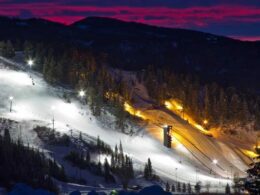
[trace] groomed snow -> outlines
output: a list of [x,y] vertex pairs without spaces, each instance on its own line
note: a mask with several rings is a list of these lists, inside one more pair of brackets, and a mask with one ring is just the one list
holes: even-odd
[[[179,155],[188,152],[184,147],[179,151],[165,148],[158,140],[153,138],[150,134],[144,132],[141,136],[131,136],[120,133],[108,128],[105,128],[92,116],[88,106],[80,104],[79,100],[73,98],[70,104],[66,102],[62,99],[62,89],[57,89],[52,87],[45,82],[42,77],[35,73],[30,73],[22,71],[12,70],[0,65],[0,113],[0,117],[8,118],[19,121],[37,121],[51,127],[53,116],[55,119],[55,129],[59,131],[69,133],[70,129],[78,130],[95,137],[100,136],[100,138],[113,147],[121,140],[125,152],[132,156],[135,163],[135,167],[143,169],[143,165],[150,157],[156,173],[166,180],[171,181],[176,180],[183,182],[191,182],[193,185],[198,179],[204,184],[209,181],[212,186],[226,185],[230,180],[219,178],[209,174],[201,164],[197,162],[191,162],[184,159],[186,157]],[[13,96],[13,112],[9,112],[10,103],[9,96]],[[31,75],[36,85],[32,85]],[[178,162],[182,157],[182,163]],[[2,60],[3,65],[7,63]],[[55,110],[50,108],[55,106]],[[201,170],[196,172],[196,169]]]

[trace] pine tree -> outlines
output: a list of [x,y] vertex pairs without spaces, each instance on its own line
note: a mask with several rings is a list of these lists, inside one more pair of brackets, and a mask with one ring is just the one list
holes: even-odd
[[171,189],[172,192],[175,192],[176,191],[175,186],[176,185],[172,184]]
[[13,58],[15,55],[15,51],[12,43],[9,39],[6,44],[6,57],[9,58]]
[[97,138],[97,148],[99,152],[101,148],[101,141],[99,135]]
[[10,143],[11,142],[11,138],[9,130],[6,128],[5,127],[4,134],[4,140],[6,143]]
[[97,167],[97,173],[98,175],[102,175],[102,165],[100,161],[99,160]]
[[120,140],[119,151],[122,156],[123,152],[123,147],[121,142]]
[[145,163],[144,172],[144,178],[148,180],[154,179],[153,178],[153,173],[152,164],[150,158],[148,158],[148,160],[146,164]]
[[28,59],[32,57],[33,50],[33,46],[31,42],[27,41],[25,41],[24,44],[23,48],[24,50],[25,58]]
[[191,185],[192,184],[188,183],[187,190],[190,195],[192,192]]
[[4,41],[1,41],[0,44],[0,55],[5,56],[6,49],[6,45]]
[[249,111],[247,102],[244,100],[243,99],[242,106],[242,107],[240,111],[240,115],[239,120],[241,121],[242,125],[244,125],[249,122],[250,117],[250,113]]
[[79,140],[82,141],[83,140],[82,136],[82,132],[80,132],[79,135]]
[[230,107],[229,117],[232,121],[233,122],[237,122],[239,121],[240,109],[241,109],[240,106],[240,100],[239,96],[235,93],[234,93],[231,98]]
[[151,180],[153,176],[153,174],[152,164],[150,158],[148,158],[148,164],[147,162],[148,170],[148,175]]
[[200,193],[201,189],[201,183],[199,182],[198,181],[194,187],[196,193]]
[[177,192],[181,192],[181,186],[180,182],[177,182]]
[[115,147],[115,153],[114,151],[115,157],[114,155],[115,159],[115,167],[119,166],[118,165],[118,148],[116,144]]
[[230,192],[230,187],[228,183],[227,184],[225,188],[225,194],[230,194],[231,190]]
[[119,153],[118,160],[119,166],[122,166],[124,163],[124,158],[123,147],[121,142],[120,140],[119,149]]
[[205,115],[204,113],[204,118],[209,118],[210,108],[210,103],[209,90],[207,85],[204,89],[204,111]]
[[[248,176],[246,179],[245,185],[245,189],[251,194],[260,194],[260,156],[258,156],[255,163],[251,165],[251,168],[247,170]],[[235,189],[239,194],[241,186],[239,186],[239,180],[237,176],[236,175],[236,180],[234,180],[235,186],[236,187]]]
[[105,181],[108,182],[109,182],[110,174],[110,166],[108,162],[107,158],[105,158],[104,167],[104,173]]
[[91,159],[89,150],[88,149],[86,156],[86,161],[89,166],[90,164]]
[[111,155],[111,162],[110,162],[112,170],[115,168],[115,157],[113,153]]
[[226,122],[228,110],[227,109],[228,105],[227,107],[227,99],[225,93],[223,89],[220,89],[219,101],[218,106],[219,104],[219,114],[220,112],[219,121],[220,125],[222,125]]
[[186,193],[186,189],[187,191],[186,186],[186,185],[187,184],[183,183],[182,188],[182,192],[185,193]]
[[132,159],[129,159],[129,174],[131,178],[134,178],[134,171]]
[[166,192],[170,192],[170,186],[168,182],[166,184],[165,190]]
[[149,176],[148,164],[145,164],[144,171],[144,177],[146,180],[150,179]]

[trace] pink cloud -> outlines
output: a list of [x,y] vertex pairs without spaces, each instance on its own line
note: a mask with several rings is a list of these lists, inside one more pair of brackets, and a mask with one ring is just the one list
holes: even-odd
[[260,41],[260,36],[229,36],[232,38],[244,41]]
[[34,16],[66,24],[70,24],[89,15],[98,16],[107,16],[107,13],[110,13],[109,17],[111,17],[127,21],[133,21],[155,25],[169,27],[180,27],[184,28],[201,27],[205,27],[213,23],[217,23],[222,24],[222,23],[243,22],[247,23],[254,22],[260,22],[260,9],[257,7],[250,6],[218,5],[205,7],[201,6],[196,6],[185,8],[155,7],[139,7],[117,6],[110,7],[90,6],[85,5],[79,6],[66,5],[55,2],[49,2],[45,3],[38,3],[16,4],[1,5],[0,15],[19,16],[22,11],[27,10],[31,12]]
[[[173,8],[161,7],[151,7],[147,8],[141,7],[131,7],[123,6],[109,7],[87,6],[70,6],[57,4],[54,2],[50,3],[41,3],[19,4],[13,4],[6,6],[1,6],[0,14],[5,15],[18,16],[21,10],[28,10],[32,12],[32,14],[38,17],[42,17],[69,24],[69,23],[73,22],[79,18],[84,17],[83,13],[87,14],[87,12],[98,13],[102,16],[102,13],[106,13],[108,12],[113,13],[112,17],[125,20],[131,20],[135,19],[135,21],[148,23],[157,25],[161,25],[161,21],[164,25],[171,26],[183,26],[190,25],[199,26],[206,25],[211,22],[240,21],[251,22],[249,21],[260,22],[260,9],[256,7],[252,7],[221,5],[206,7]],[[72,18],[68,20],[69,14],[65,15],[64,12],[73,12]],[[157,17],[162,19],[145,19],[150,16],[155,18]]]

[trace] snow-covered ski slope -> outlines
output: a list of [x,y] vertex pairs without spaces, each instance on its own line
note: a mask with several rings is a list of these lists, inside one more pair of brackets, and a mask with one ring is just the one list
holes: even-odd
[[[203,164],[196,160],[189,158],[191,155],[189,151],[183,147],[178,150],[172,150],[164,147],[160,141],[156,139],[145,128],[143,133],[135,136],[126,135],[103,126],[93,117],[87,105],[82,105],[79,100],[73,99],[69,104],[62,98],[63,88],[54,88],[47,84],[41,76],[36,73],[26,71],[21,64],[13,64],[13,66],[22,66],[16,70],[9,69],[11,63],[4,58],[0,58],[0,117],[8,118],[19,121],[32,121],[41,123],[51,127],[53,116],[55,120],[55,129],[59,131],[69,133],[69,129],[76,129],[95,137],[99,135],[104,141],[114,147],[121,139],[125,152],[132,156],[135,163],[135,168],[141,169],[149,157],[157,174],[166,180],[170,181],[177,180],[183,182],[190,182],[193,184],[197,181],[202,181],[203,184],[210,182],[213,186],[221,185],[225,186],[230,180],[210,174]],[[12,112],[10,112],[10,96],[13,96],[12,108]],[[32,85],[32,78],[33,78],[35,85]],[[205,161],[204,163],[209,163]]]

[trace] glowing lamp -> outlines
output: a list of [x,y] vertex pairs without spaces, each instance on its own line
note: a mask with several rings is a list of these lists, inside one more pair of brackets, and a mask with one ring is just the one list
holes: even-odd
[[218,162],[217,158],[216,160],[215,158],[212,162],[214,163],[212,164],[217,164]]
[[34,63],[33,60],[29,59],[31,60],[28,60],[27,64],[31,67]]
[[86,96],[85,95],[85,91],[81,90],[79,92],[79,96],[82,97]]
[[208,120],[205,119],[203,122],[205,125],[208,124]]

